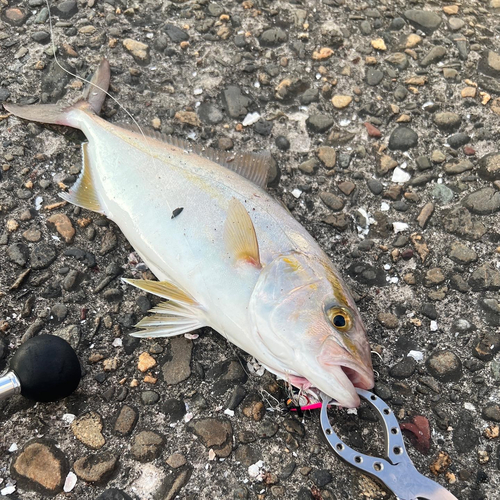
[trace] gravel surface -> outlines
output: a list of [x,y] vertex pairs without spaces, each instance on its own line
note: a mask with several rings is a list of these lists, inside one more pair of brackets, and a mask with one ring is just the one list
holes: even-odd
[[[112,67],[111,92],[143,126],[225,150],[271,152],[275,160],[269,186],[329,254],[350,283],[369,331],[377,377],[376,393],[391,405],[409,437],[407,448],[418,469],[447,487],[460,499],[499,499],[500,355],[500,0],[472,0],[461,3],[389,0],[209,1],[66,0],[53,6],[55,44],[64,67],[88,79],[104,55]],[[0,246],[0,369],[4,368],[19,345],[32,336],[53,333],[75,346],[85,374],[76,393],[60,403],[34,404],[17,396],[0,403],[0,489],[7,498],[32,500],[37,498],[123,500],[287,498],[308,499],[392,498],[390,494],[335,458],[322,438],[317,413],[298,418],[283,410],[284,386],[272,376],[254,369],[248,356],[206,328],[195,338],[137,340],[127,335],[156,300],[121,282],[119,277],[151,277],[117,227],[99,215],[60,202],[57,192],[74,182],[80,170],[82,135],[69,129],[26,122],[0,114]],[[44,1],[0,1],[0,100],[24,104],[78,99],[83,85],[55,65]],[[357,412],[331,411],[337,431],[352,445],[373,454],[382,449],[382,435],[368,407]],[[108,98],[102,116],[115,123],[132,120]]]

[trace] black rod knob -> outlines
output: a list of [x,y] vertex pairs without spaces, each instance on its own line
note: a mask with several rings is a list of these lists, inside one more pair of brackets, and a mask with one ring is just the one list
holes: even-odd
[[49,335],[42,335],[32,338],[25,342],[18,350],[13,357],[10,364],[10,371],[0,379],[0,399],[19,393],[26,398],[40,402],[51,402],[67,397],[77,388],[82,376],[80,363],[74,350],[65,340],[57,336]]

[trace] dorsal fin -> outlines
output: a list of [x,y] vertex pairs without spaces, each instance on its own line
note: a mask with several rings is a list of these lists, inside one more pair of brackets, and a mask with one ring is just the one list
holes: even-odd
[[164,134],[160,132],[149,129],[140,129],[135,125],[119,123],[120,127],[145,136],[201,156],[235,172],[262,188],[266,188],[271,157],[270,152],[254,153],[234,153],[217,150],[213,148],[200,146],[183,139]]

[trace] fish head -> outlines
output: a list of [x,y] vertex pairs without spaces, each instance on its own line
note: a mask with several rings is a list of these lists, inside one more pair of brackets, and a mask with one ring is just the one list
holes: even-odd
[[256,336],[268,359],[273,358],[271,370],[296,385],[316,388],[337,401],[343,407],[357,407],[360,401],[355,388],[370,389],[375,385],[370,350],[365,327],[349,290],[325,254],[320,257],[294,252],[277,258],[263,269],[255,288],[250,303],[250,314]]

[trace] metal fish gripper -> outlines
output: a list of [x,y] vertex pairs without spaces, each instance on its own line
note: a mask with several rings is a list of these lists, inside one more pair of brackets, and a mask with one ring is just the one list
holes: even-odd
[[385,440],[384,459],[360,453],[346,445],[335,433],[330,423],[327,412],[329,400],[323,400],[320,417],[321,427],[328,442],[335,453],[344,461],[363,472],[384,485],[395,494],[398,500],[456,500],[458,499],[442,486],[418,472],[407,453],[399,424],[391,408],[377,396],[369,391],[357,388],[358,395],[366,400],[376,412],[383,425]]

